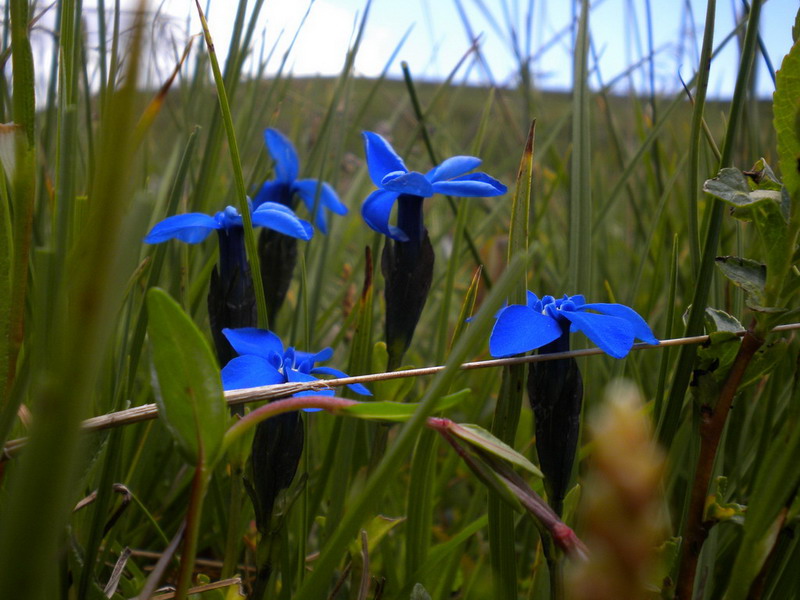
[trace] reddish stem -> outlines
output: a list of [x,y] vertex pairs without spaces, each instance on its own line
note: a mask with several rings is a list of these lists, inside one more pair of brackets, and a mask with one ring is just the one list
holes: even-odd
[[683,545],[676,589],[676,598],[680,600],[690,600],[692,597],[699,555],[712,523],[704,521],[705,504],[709,485],[721,436],[736,393],[748,366],[756,351],[765,343],[751,331],[746,331],[730,371],[715,406],[701,406],[700,423],[700,433],[701,445],[692,488],[687,522],[683,534]]

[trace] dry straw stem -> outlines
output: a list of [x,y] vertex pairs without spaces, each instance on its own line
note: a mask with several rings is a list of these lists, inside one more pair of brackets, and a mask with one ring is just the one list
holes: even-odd
[[[225,392],[225,398],[229,406],[287,397],[303,391],[321,391],[356,383],[367,383],[400,378],[433,375],[445,369],[444,365],[428,367],[301,383],[287,383],[235,390]],[[87,431],[95,431],[132,424],[157,418],[158,413],[156,404],[147,404],[87,419],[82,423],[82,428]],[[469,370],[548,361],[574,357],[591,356],[605,354],[598,347],[551,354],[522,356],[462,363],[460,369]],[[709,335],[686,337],[661,340],[658,346],[640,343],[634,345],[631,350],[643,350],[703,343],[710,341]],[[10,441],[4,446],[0,462],[13,458],[26,443],[28,438],[19,438]],[[774,327],[773,333],[800,329],[800,322]],[[736,335],[743,336],[747,332],[743,330]]]

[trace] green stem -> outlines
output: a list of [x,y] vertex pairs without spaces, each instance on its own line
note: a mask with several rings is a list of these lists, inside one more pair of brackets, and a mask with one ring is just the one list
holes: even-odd
[[564,567],[563,562],[553,547],[550,539],[544,538],[542,539],[544,554],[548,568],[550,596],[550,600],[563,600],[565,597],[564,580]]
[[195,473],[192,483],[189,507],[186,518],[186,526],[180,564],[178,583],[175,595],[176,600],[184,600],[187,596],[192,580],[198,541],[202,507],[209,477],[201,455],[199,463],[195,469]]
[[241,537],[240,525],[243,502],[242,466],[238,461],[231,465],[230,490],[230,498],[228,510],[228,523],[226,537],[224,560],[220,578],[225,579],[232,577],[236,570],[239,554],[239,545]]

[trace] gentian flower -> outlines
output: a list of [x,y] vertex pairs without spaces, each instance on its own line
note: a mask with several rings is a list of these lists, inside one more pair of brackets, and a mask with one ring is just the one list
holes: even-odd
[[[333,353],[330,347],[316,353],[299,352],[290,347],[285,349],[279,337],[270,331],[254,328],[224,329],[223,333],[240,356],[233,359],[222,369],[223,388],[228,390],[290,382],[316,381],[315,374],[325,374],[346,378],[346,373],[330,367],[315,366],[315,363],[329,360]],[[245,482],[255,509],[257,527],[262,534],[267,533],[276,498],[281,491],[289,486],[294,476],[302,453],[304,438],[303,427],[299,412],[293,411],[265,420],[257,425],[251,450],[252,482]],[[313,395],[334,395],[334,390],[300,392],[294,396]],[[359,394],[371,395],[368,389],[358,383],[347,386]]]
[[[264,131],[265,146],[274,161],[275,178],[262,184],[253,201],[256,207],[268,201],[281,204],[294,210],[299,196],[311,214],[315,214],[314,220],[321,233],[327,233],[326,209],[344,216],[348,211],[330,184],[314,179],[298,179],[299,167],[297,152],[289,139],[276,129],[269,128]],[[263,230],[259,237],[258,244],[262,280],[270,284],[264,286],[268,313],[273,320],[285,299],[297,261],[297,245],[295,239],[273,230]]]
[[[628,354],[635,338],[653,344],[659,344],[648,325],[635,311],[623,305],[603,303],[586,304],[583,295],[565,296],[560,300],[547,295],[541,299],[528,291],[526,305],[510,305],[500,311],[490,338],[490,353],[496,357],[516,355],[538,348],[539,355],[569,351],[569,332],[582,331],[603,351],[616,358],[622,358]],[[535,415],[535,441],[549,502],[556,513],[561,514],[564,499],[569,487],[579,435],[583,387],[582,377],[575,358],[569,357],[562,359],[530,363],[527,381],[528,396]]]
[[[408,170],[403,161],[384,138],[374,132],[364,132],[365,151],[369,173],[374,184],[379,188],[366,199],[362,207],[362,215],[366,223],[373,229],[397,241],[407,241],[420,238],[424,229],[421,212],[422,199],[430,197],[437,193],[461,197],[486,197],[502,195],[507,191],[506,186],[483,172],[469,173],[483,162],[479,158],[468,156],[453,156],[424,174]],[[389,218],[396,200],[398,204],[398,227],[389,225]]]
[[347,214],[348,208],[341,202],[331,184],[314,179],[298,179],[299,171],[299,162],[296,150],[289,139],[276,129],[268,128],[264,131],[265,145],[274,162],[275,179],[267,181],[263,184],[253,200],[254,206],[258,207],[265,202],[279,203],[294,209],[295,195],[300,197],[310,213],[314,214],[314,222],[322,233],[327,233],[327,223],[324,208],[340,215]]
[[587,303],[582,295],[568,296],[558,299],[548,295],[540,299],[529,291],[526,305],[510,305],[500,311],[490,338],[490,354],[495,357],[505,357],[530,351],[548,344],[572,331],[581,331],[604,352],[615,358],[623,358],[629,353],[635,339],[657,346],[658,341],[645,321],[632,309],[621,304],[605,303]]
[[[364,131],[365,151],[369,173],[373,182],[379,189],[371,193],[362,205],[362,215],[368,226],[390,238],[384,247],[381,266],[385,282],[384,295],[386,303],[386,339],[390,370],[397,368],[409,346],[429,292],[433,274],[434,254],[422,216],[423,200],[437,193],[466,197],[483,197],[500,195],[506,192],[506,186],[484,173],[466,173],[480,165],[481,159],[468,156],[456,156],[448,159],[425,174],[409,170],[387,141],[377,134]],[[398,206],[397,226],[389,225],[389,218],[396,202]]]
[[[154,226],[143,241],[153,244],[175,239],[188,243],[200,243],[216,230],[219,242],[219,266],[212,271],[208,299],[209,316],[216,351],[221,364],[227,363],[235,354],[222,333],[222,328],[253,326],[257,324],[256,307],[251,274],[245,251],[243,221],[236,208],[229,206],[224,210],[212,215],[193,213],[170,216]],[[307,240],[313,236],[313,230],[310,223],[298,218],[289,207],[273,202],[266,202],[250,213],[253,225],[268,228],[287,236]]]
[[[237,329],[224,329],[223,333],[239,356],[231,360],[222,370],[223,389],[230,390],[291,382],[304,382],[317,380],[316,374],[324,374],[339,377],[349,377],[345,373],[335,368],[323,366],[315,366],[315,363],[329,361],[333,354],[332,348],[326,348],[316,353],[300,352],[291,347],[285,349],[279,337],[271,331],[249,327]],[[372,395],[362,384],[350,384],[349,388],[357,393],[364,395]],[[333,390],[299,392],[296,396],[311,395],[335,395]]]

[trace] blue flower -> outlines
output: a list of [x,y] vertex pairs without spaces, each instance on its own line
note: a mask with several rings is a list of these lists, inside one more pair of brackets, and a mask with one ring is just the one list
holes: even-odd
[[314,221],[321,232],[327,233],[326,217],[323,207],[337,214],[343,215],[348,212],[346,206],[341,202],[332,186],[326,182],[322,182],[316,179],[297,179],[299,172],[299,163],[296,151],[290,140],[276,129],[268,128],[264,131],[265,143],[269,153],[273,159],[276,178],[263,184],[254,199],[254,205],[259,206],[266,202],[274,202],[292,208],[295,194],[301,198],[309,211],[313,213],[315,204],[317,208]]
[[[315,366],[316,362],[325,362],[333,356],[332,348],[326,348],[316,354],[298,351],[291,347],[285,349],[279,337],[271,331],[249,327],[237,329],[223,329],[223,333],[231,345],[240,356],[233,359],[221,370],[224,390],[240,389],[291,382],[305,382],[317,380],[316,374],[325,374],[340,378],[349,376],[333,367]],[[359,394],[371,395],[370,391],[361,384],[349,384],[349,388]],[[294,395],[335,395],[333,390],[302,392]]]
[[526,305],[510,305],[500,311],[490,337],[490,354],[495,357],[503,357],[524,353],[546,345],[571,332],[581,331],[604,352],[615,358],[624,358],[629,352],[636,338],[653,346],[659,343],[645,321],[632,309],[624,305],[612,303],[587,303],[582,295],[568,296],[558,299],[548,295],[540,299],[529,291]]
[[[145,243],[154,244],[174,239],[193,244],[203,242],[213,230],[226,231],[243,227],[242,218],[236,208],[230,206],[212,216],[204,213],[189,213],[170,216],[155,225],[144,239]],[[260,226],[275,230],[292,237],[307,240],[313,236],[313,230],[309,222],[299,219],[289,207],[273,202],[267,202],[258,206],[251,214],[253,226]]]
[[396,200],[401,199],[399,213],[403,211],[404,197],[427,198],[437,193],[463,197],[485,197],[503,195],[507,190],[506,186],[483,172],[467,173],[481,165],[481,159],[469,156],[453,156],[424,174],[409,170],[387,141],[376,133],[364,132],[365,151],[369,173],[373,182],[379,189],[369,195],[362,206],[362,216],[369,227],[395,240],[406,241],[418,235],[417,218],[405,219],[398,213],[398,227],[389,224],[389,218]]

